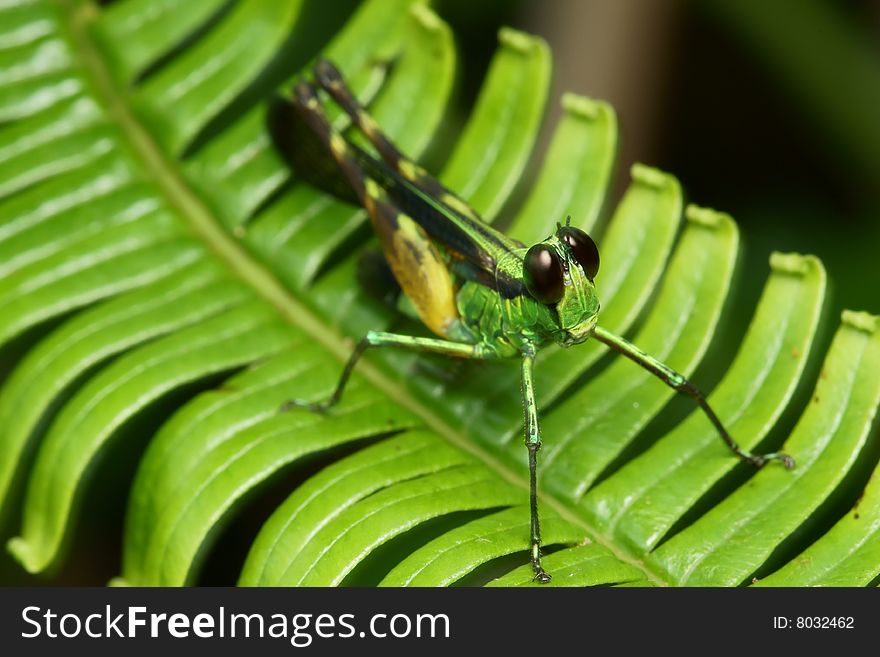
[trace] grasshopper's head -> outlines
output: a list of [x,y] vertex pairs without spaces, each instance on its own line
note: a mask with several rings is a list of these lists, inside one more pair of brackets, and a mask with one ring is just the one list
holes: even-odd
[[599,269],[599,253],[594,241],[584,232],[570,225],[568,219],[565,226],[558,224],[555,234],[528,249],[523,264],[523,277],[526,288],[537,301],[555,310],[558,321],[557,341],[563,346],[581,343],[590,337],[596,325],[600,306],[593,281]]

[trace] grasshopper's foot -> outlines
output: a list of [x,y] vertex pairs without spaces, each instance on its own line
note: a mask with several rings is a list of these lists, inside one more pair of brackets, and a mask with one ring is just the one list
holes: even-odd
[[534,576],[533,580],[543,584],[548,582],[552,579],[551,575],[544,570],[542,566],[539,562],[533,562],[533,566]]
[[305,400],[295,399],[287,401],[280,406],[279,411],[281,413],[287,412],[296,408],[300,408],[308,410],[314,413],[323,414],[329,409],[332,404],[326,402],[310,402]]
[[770,453],[772,454],[760,455],[745,454],[742,460],[758,468],[762,468],[769,460],[777,460],[781,462],[784,467],[788,470],[794,469],[796,464],[794,459],[789,455],[782,453]]
[[780,462],[787,470],[791,470],[795,468],[796,464],[794,458],[789,455],[782,453],[773,453],[764,455],[764,460],[776,460]]

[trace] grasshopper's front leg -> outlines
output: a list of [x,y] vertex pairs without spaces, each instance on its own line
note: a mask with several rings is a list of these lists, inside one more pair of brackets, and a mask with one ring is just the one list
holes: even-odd
[[285,412],[293,408],[305,408],[314,412],[325,412],[339,402],[348,381],[354,368],[366,349],[370,347],[395,347],[424,352],[436,353],[453,357],[476,359],[485,358],[478,346],[439,339],[418,337],[375,331],[369,331],[366,335],[357,345],[345,366],[335,389],[331,396],[322,402],[311,402],[303,400],[289,400],[281,406],[280,411]]
[[533,382],[533,370],[535,354],[535,349],[528,349],[523,353],[522,364],[522,397],[524,413],[524,422],[525,444],[528,450],[529,483],[530,487],[530,512],[531,558],[535,580],[544,583],[549,582],[551,577],[543,568],[541,562],[541,542],[537,500],[537,453],[541,446],[539,422]]
[[706,400],[704,395],[683,376],[668,366],[647,354],[623,338],[596,326],[593,336],[597,339],[636,363],[659,378],[668,385],[677,391],[688,395],[696,402],[714,426],[722,439],[732,452],[743,461],[760,468],[770,460],[779,460],[787,470],[795,468],[795,461],[791,456],[782,453],[756,454],[743,450],[728,432]]

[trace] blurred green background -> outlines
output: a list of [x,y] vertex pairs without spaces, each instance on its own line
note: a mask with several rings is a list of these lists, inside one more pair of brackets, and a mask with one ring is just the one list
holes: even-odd
[[[772,250],[811,252],[824,260],[831,282],[830,324],[835,325],[842,307],[880,313],[880,268],[876,257],[880,239],[880,0],[492,0],[488,1],[440,0],[436,10],[451,23],[459,41],[464,79],[462,101],[475,92],[495,45],[495,29],[507,24],[545,37],[554,55],[554,102],[565,89],[609,101],[619,115],[620,149],[612,209],[627,182],[629,165],[638,160],[672,172],[682,181],[688,201],[730,212],[740,225],[744,252],[739,281],[740,294],[755,300],[768,271],[767,259]],[[558,109],[553,105],[545,129],[545,141]]]

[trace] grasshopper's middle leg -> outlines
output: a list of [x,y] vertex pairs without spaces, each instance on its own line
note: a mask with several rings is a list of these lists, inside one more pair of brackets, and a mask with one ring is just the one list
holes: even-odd
[[537,453],[541,446],[539,422],[533,382],[533,370],[535,353],[530,351],[523,354],[522,365],[522,397],[524,413],[524,422],[525,444],[528,450],[529,483],[530,487],[530,522],[531,544],[531,560],[534,573],[534,579],[543,583],[549,582],[551,577],[543,568],[541,562],[541,542],[537,500]]
[[345,366],[335,389],[329,398],[320,402],[310,402],[302,400],[289,400],[281,406],[280,411],[284,412],[294,408],[304,408],[316,412],[324,412],[338,403],[354,368],[366,349],[370,347],[393,347],[404,348],[416,351],[436,353],[454,357],[476,359],[485,358],[478,346],[439,339],[418,337],[375,331],[369,331],[363,339],[356,346]]

